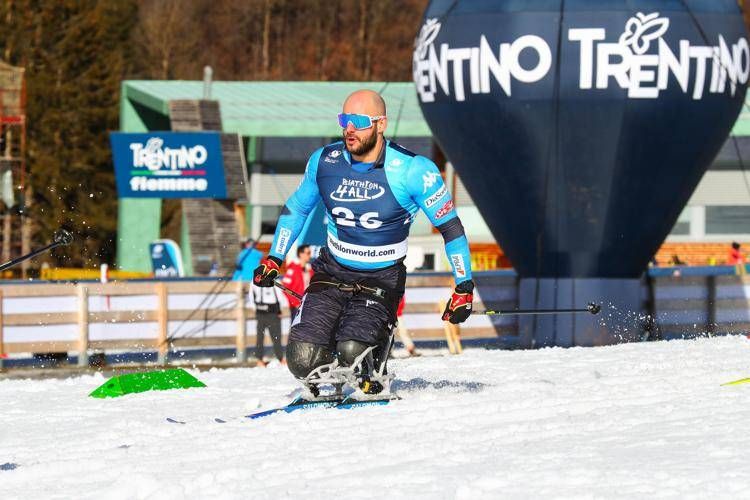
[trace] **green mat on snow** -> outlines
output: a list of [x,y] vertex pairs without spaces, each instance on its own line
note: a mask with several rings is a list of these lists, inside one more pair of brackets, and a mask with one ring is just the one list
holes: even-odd
[[154,390],[160,390],[181,389],[195,387],[207,387],[203,383],[181,368],[126,374],[112,377],[99,387],[90,393],[90,397],[100,398],[115,397]]

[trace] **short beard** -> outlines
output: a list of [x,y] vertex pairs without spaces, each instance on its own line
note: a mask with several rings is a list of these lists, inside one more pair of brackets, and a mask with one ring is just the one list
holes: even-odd
[[[377,131],[375,127],[373,127],[373,131],[371,135],[363,140],[357,148],[349,148],[348,144],[345,142],[347,149],[351,154],[359,156],[363,156],[371,152],[375,147],[377,143]],[[343,133],[344,139],[346,139],[346,133]]]

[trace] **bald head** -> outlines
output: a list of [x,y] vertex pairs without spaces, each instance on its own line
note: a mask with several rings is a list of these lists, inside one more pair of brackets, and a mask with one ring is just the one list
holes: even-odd
[[355,160],[362,162],[374,162],[383,150],[385,144],[383,135],[387,127],[386,109],[385,102],[379,94],[371,90],[362,89],[352,93],[348,96],[343,105],[343,113],[365,115],[371,117],[370,124],[367,128],[356,128],[350,120],[342,130],[342,135],[347,149]]
[[364,114],[371,116],[382,116],[386,115],[386,106],[382,97],[376,92],[371,90],[363,89],[354,92],[348,96],[344,103],[343,108],[343,113]]

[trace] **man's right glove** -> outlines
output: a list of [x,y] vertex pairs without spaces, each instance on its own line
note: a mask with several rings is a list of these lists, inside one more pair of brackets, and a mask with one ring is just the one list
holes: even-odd
[[470,316],[472,309],[474,283],[470,279],[457,285],[454,292],[446,305],[442,318],[444,321],[448,321],[454,324],[458,324],[463,322]]
[[255,285],[262,287],[273,287],[275,279],[279,276],[279,269],[282,262],[277,257],[269,256],[260,262],[260,264],[254,271],[253,281]]

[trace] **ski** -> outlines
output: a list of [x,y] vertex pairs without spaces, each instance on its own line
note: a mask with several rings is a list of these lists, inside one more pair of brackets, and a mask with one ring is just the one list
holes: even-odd
[[[239,417],[216,417],[212,420],[217,423],[225,423],[240,419],[255,419],[264,417],[278,413],[291,413],[297,411],[315,408],[331,408],[337,406],[345,400],[344,396],[336,396],[323,399],[311,401],[298,397],[288,404],[284,406],[270,409]],[[186,421],[170,417],[166,417],[166,421],[170,423],[186,425]]]
[[244,418],[256,419],[279,413],[290,413],[301,410],[306,410],[316,408],[329,408],[336,407],[340,404],[345,401],[345,397],[336,395],[316,400],[307,400],[299,396],[287,405],[247,415]]
[[[212,420],[217,423],[227,423],[230,421],[241,419],[255,419],[264,417],[278,413],[290,413],[301,410],[305,410],[315,408],[329,408],[334,407],[343,402],[345,398],[342,396],[338,396],[318,400],[310,401],[298,397],[288,404],[284,406],[270,409],[239,417],[223,418],[225,417],[216,417]],[[186,425],[186,421],[170,417],[166,417],[166,421],[170,423]]]
[[385,399],[358,400],[353,398],[347,398],[343,400],[340,404],[336,405],[335,409],[345,410],[369,406],[381,406],[389,404],[392,400],[401,399],[396,396],[392,396],[392,397]]
[[[315,400],[307,400],[301,397],[298,397],[288,404],[284,406],[269,409],[240,417],[239,419],[257,419],[280,413],[290,413],[317,408],[326,408],[342,410],[349,410],[362,407],[375,406],[383,406],[388,404],[392,401],[400,398],[392,395],[392,396],[385,398],[368,399],[362,400],[344,396],[330,396],[323,399]],[[236,421],[239,417],[227,418],[216,417],[212,420],[217,423],[227,423],[231,421]],[[168,416],[165,420],[170,423],[185,425],[187,422],[183,420],[179,420]]]
[[299,398],[293,401],[288,405],[281,407],[267,410],[246,416],[246,418],[255,419],[264,417],[278,413],[289,413],[300,410],[304,410],[314,408],[330,408],[342,410],[346,410],[370,406],[381,406],[389,404],[393,400],[400,399],[398,396],[392,395],[384,398],[362,399],[356,399],[350,396],[346,397],[336,397],[326,400],[309,401]]

